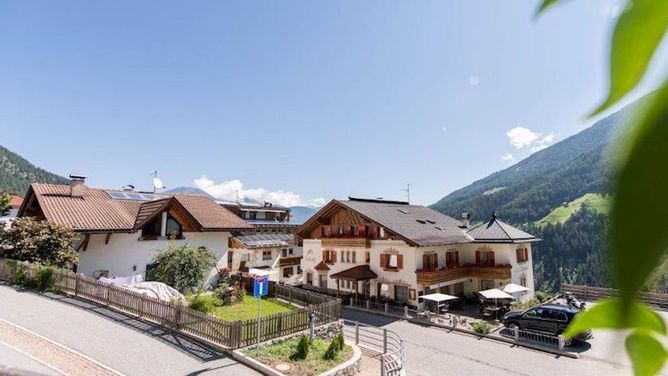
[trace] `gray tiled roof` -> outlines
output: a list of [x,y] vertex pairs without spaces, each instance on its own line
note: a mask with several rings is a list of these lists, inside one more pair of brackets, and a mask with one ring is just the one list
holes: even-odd
[[488,222],[478,225],[467,232],[468,235],[475,239],[475,242],[484,243],[510,243],[529,242],[540,241],[540,239],[530,234],[518,229],[499,220],[494,217]]
[[461,222],[427,207],[407,204],[398,202],[386,202],[370,200],[336,200],[341,204],[357,212],[397,234],[412,241],[421,246],[466,243],[472,242],[472,238],[466,235],[464,229],[460,228]]
[[258,235],[237,236],[236,238],[241,242],[248,248],[278,247],[283,246],[288,246],[294,244],[294,235],[290,234],[256,234]]

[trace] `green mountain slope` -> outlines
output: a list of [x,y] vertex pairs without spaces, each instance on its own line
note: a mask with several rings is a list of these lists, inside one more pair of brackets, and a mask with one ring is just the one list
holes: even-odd
[[583,205],[587,206],[592,209],[597,213],[606,214],[609,212],[609,197],[596,193],[586,193],[586,194],[570,202],[565,203],[553,210],[546,216],[537,222],[539,225],[563,223],[580,210]]
[[35,166],[25,159],[17,154],[1,146],[0,147],[0,192],[9,192],[24,196],[31,182],[35,182],[54,183],[61,184],[68,183],[67,179]]

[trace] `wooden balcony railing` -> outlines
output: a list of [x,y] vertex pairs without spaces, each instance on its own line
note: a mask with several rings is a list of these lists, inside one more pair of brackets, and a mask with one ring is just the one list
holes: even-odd
[[484,266],[472,265],[465,265],[463,266],[453,267],[437,270],[416,270],[417,279],[417,283],[421,285],[431,285],[469,277],[484,279],[511,279],[511,265]]
[[322,247],[349,247],[370,248],[370,239],[366,238],[322,238],[321,241]]
[[279,258],[278,266],[281,267],[300,265],[301,260],[303,256],[301,255],[297,255],[299,256],[288,256]]

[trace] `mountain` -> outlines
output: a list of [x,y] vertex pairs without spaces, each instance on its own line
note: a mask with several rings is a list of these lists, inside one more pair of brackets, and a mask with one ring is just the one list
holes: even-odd
[[290,208],[291,210],[291,221],[297,223],[303,223],[307,221],[315,212],[321,208],[308,207],[306,206],[295,206]]
[[[634,112],[641,106],[643,98],[619,111],[599,120],[590,127],[543,150],[535,153],[512,166],[483,178],[444,197],[431,207],[458,219],[464,211],[471,213],[473,222],[485,220],[494,210],[504,220],[544,240],[533,247],[535,288],[539,290],[557,291],[562,283],[610,286],[606,240],[608,229],[608,202],[610,197],[612,176],[606,156],[608,147],[621,132]],[[668,260],[664,269],[657,271],[653,284],[650,288],[657,291],[665,290],[668,285]]]
[[206,196],[213,200],[214,200],[214,198],[203,190],[195,187],[180,186],[172,189],[167,190],[164,192],[171,193],[189,194],[194,195],[201,195]]
[[24,158],[0,145],[0,192],[6,192],[13,193],[24,196],[27,191],[30,184],[36,182],[59,184],[67,184],[69,180],[40,168],[36,167]]

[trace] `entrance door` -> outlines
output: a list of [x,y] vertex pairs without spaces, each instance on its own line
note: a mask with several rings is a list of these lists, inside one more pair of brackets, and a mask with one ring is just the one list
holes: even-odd
[[323,274],[320,274],[319,277],[319,287],[323,288],[327,288],[327,275]]
[[395,301],[398,303],[407,303],[408,301],[408,287],[395,285],[394,287],[395,297]]

